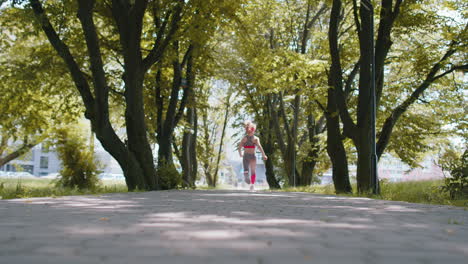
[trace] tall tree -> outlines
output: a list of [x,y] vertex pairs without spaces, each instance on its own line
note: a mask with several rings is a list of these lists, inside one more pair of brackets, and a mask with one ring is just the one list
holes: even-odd
[[348,163],[346,153],[341,135],[338,105],[336,98],[337,91],[341,91],[343,88],[343,84],[342,69],[340,59],[340,53],[338,43],[338,27],[340,22],[340,18],[342,10],[341,4],[341,0],[334,0],[332,6],[330,18],[329,35],[329,43],[331,59],[331,64],[329,78],[329,84],[327,100],[327,107],[325,111],[325,114],[327,122],[327,151],[332,163],[332,176],[336,193],[347,193],[352,192],[352,190],[349,179]]
[[[371,166],[370,160],[371,146],[368,140],[371,136],[370,122],[370,93],[372,62],[373,58],[371,52],[374,45],[373,33],[371,29],[373,7],[369,1],[361,1],[360,7],[353,1],[354,19],[360,43],[359,78],[356,118],[356,123],[350,114],[352,110],[348,105],[346,89],[335,89],[335,96],[343,127],[343,132],[346,137],[351,138],[358,155],[357,170],[358,192],[369,192],[371,188],[370,170]],[[457,38],[448,45],[447,50],[440,60],[434,62],[422,83],[413,91],[403,105],[394,108],[379,134],[379,141],[377,146],[379,158],[380,157],[390,136],[391,129],[404,111],[419,98],[423,91],[437,80],[458,69],[464,69],[467,65],[457,63],[452,67],[442,70],[442,66],[447,64],[450,57],[461,50],[460,39],[464,34],[465,29],[462,29]],[[375,45],[376,58],[375,65],[376,99],[378,106],[382,104],[382,95],[385,81],[384,76],[387,59],[392,43],[391,33],[399,14],[402,0],[391,1],[383,0],[380,5],[381,10],[379,20],[378,33]],[[410,4],[406,5],[405,14],[411,14],[415,7]]]
[[0,109],[0,166],[20,157],[37,144],[49,139],[57,127],[64,126],[76,120],[79,116],[80,111],[79,100],[62,62],[53,55],[53,51],[44,38],[33,38],[34,28],[28,27],[29,23],[24,10],[6,7],[0,11],[0,37],[2,41],[0,45],[0,99],[1,103]]
[[104,5],[99,5],[100,11],[105,11],[111,17],[120,40],[120,54],[123,59],[123,75],[122,79],[125,90],[125,118],[127,139],[124,143],[117,135],[109,120],[109,83],[107,82],[105,66],[102,56],[101,47],[98,30],[95,23],[97,10],[95,1],[89,0],[83,0],[77,1],[78,7],[77,12],[86,45],[89,58],[88,64],[91,72],[91,79],[84,75],[86,64],[80,65],[51,22],[40,0],[30,0],[30,5],[33,10],[39,24],[52,45],[65,62],[79,91],[86,109],[85,116],[91,121],[92,129],[106,150],[116,159],[123,170],[128,188],[132,190],[136,188],[143,189],[161,189],[157,181],[152,152],[148,141],[143,104],[143,82],[148,69],[161,59],[168,45],[177,29],[184,3],[179,2],[173,6],[173,13],[161,27],[157,29],[158,35],[151,50],[144,57],[141,45],[144,18],[148,5],[148,1],[113,1]]

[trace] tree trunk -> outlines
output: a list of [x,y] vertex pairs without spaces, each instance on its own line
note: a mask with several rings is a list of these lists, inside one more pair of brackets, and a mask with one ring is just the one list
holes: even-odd
[[189,126],[186,129],[183,135],[182,145],[181,162],[183,173],[183,186],[191,188],[194,187],[195,178],[195,174],[193,163],[196,163],[196,159],[193,161],[193,153],[190,153],[193,151],[194,141],[196,141],[194,130],[195,130],[195,109],[190,106],[187,110],[187,122]]
[[329,83],[326,114],[327,132],[327,152],[330,158],[332,165],[332,176],[336,193],[350,193],[352,190],[349,180],[349,173],[346,153],[341,136],[339,116],[339,112],[336,99],[337,95],[337,92],[342,90],[342,74],[338,44],[338,27],[340,19],[341,7],[341,0],[333,0],[333,2],[330,19],[329,38],[330,52],[332,61],[329,78]]
[[197,145],[198,125],[198,120],[197,109],[195,108],[193,109],[194,113],[194,131],[190,147],[191,162],[192,172],[192,176],[189,183],[192,187],[196,187],[195,182],[197,180],[198,170],[197,149]]
[[371,136],[370,129],[368,129],[370,131],[362,131],[363,133],[358,136],[358,140],[354,142],[355,146],[356,144],[358,157],[357,164],[357,170],[356,174],[358,193],[369,193],[373,190],[371,178],[372,172],[371,173],[372,168],[371,157],[372,152],[371,151],[371,145],[368,141]]
[[264,160],[266,178],[270,189],[280,189],[281,187],[276,179],[273,162],[273,156],[275,151],[274,132],[274,124],[270,121],[268,117],[271,117],[271,95],[267,95],[264,100],[263,115],[257,115],[257,119],[259,120],[260,134],[264,151],[268,158],[265,162]]
[[202,120],[203,124],[202,128],[203,134],[202,143],[201,150],[202,148],[201,158],[203,169],[208,186],[212,187],[216,187],[216,183],[213,178],[212,173],[212,168],[211,166],[213,162],[213,156],[211,152],[211,147],[213,144],[210,139],[210,134],[208,120],[208,111],[206,108],[202,110]]
[[357,149],[358,154],[357,175],[357,187],[359,193],[368,193],[372,191],[371,171],[372,167],[371,151],[372,147],[371,112],[370,108],[371,104],[372,66],[374,62],[373,53],[373,34],[371,26],[373,22],[373,7],[369,0],[362,0],[360,7],[361,30],[359,35],[360,53],[360,63],[359,90],[357,114],[357,130],[352,139]]
[[375,64],[376,100],[376,106],[378,106],[380,102],[384,84],[384,77],[385,61],[392,44],[391,37],[391,33],[393,26],[394,22],[398,15],[400,10],[400,6],[403,0],[395,0],[395,6],[393,6],[393,0],[382,0],[381,3],[380,20],[379,24],[378,33],[375,46]]
[[125,145],[119,138],[115,133],[113,129],[109,129],[111,123],[100,123],[96,122],[91,119],[92,123],[92,128],[96,135],[96,136],[101,143],[104,149],[110,153],[113,158],[118,162],[122,169],[126,182],[129,191],[132,191],[136,189],[144,190],[149,188],[144,178],[143,172],[139,163],[135,156],[129,151]]
[[313,172],[315,168],[320,151],[319,138],[318,140],[317,134],[324,132],[320,127],[322,127],[323,119],[320,119],[316,124],[314,116],[310,114],[307,121],[308,135],[308,139],[311,144],[311,148],[308,153],[307,157],[305,161],[304,160],[302,166],[301,179],[300,186],[309,186],[312,184],[313,176]]
[[215,166],[214,177],[214,182],[217,182],[218,177],[218,173],[219,165],[222,153],[223,144],[224,142],[225,132],[228,120],[230,107],[231,93],[229,90],[226,99],[226,103],[225,108],[226,106],[225,113],[222,131],[217,159]]
[[186,80],[187,78],[186,88],[189,105],[187,109],[186,119],[188,126],[185,130],[183,135],[181,160],[182,170],[183,186],[191,188],[195,188],[195,183],[197,171],[196,144],[197,125],[196,104],[196,99],[194,96],[194,86],[195,76],[192,70],[193,62],[192,50],[190,47],[189,50],[186,54],[187,55],[187,59]]
[[133,154],[140,165],[147,185],[150,190],[154,190],[159,189],[159,184],[156,175],[152,151],[150,144],[147,137],[147,129],[145,121],[145,116],[143,106],[143,77],[133,71],[138,68],[136,64],[132,70],[128,70],[133,66],[130,62],[127,62],[128,68],[125,72],[125,76],[126,90],[125,89],[126,109],[125,114],[128,142],[128,150]]
[[[157,88],[156,99],[156,104],[162,108],[158,108],[157,127],[157,135],[156,137],[159,145],[158,156],[158,170],[162,168],[168,168],[177,174],[172,157],[172,141],[174,130],[182,116],[188,100],[191,96],[192,90],[191,83],[190,83],[184,87],[182,99],[179,100],[179,92],[182,85],[182,69],[184,66],[185,61],[180,62],[178,57],[173,62],[173,76],[171,93],[165,117],[165,119],[162,118],[162,112],[163,98],[161,95],[160,88]],[[188,64],[187,71],[191,73],[191,65],[193,46],[190,45],[184,57],[188,58]],[[179,53],[179,44],[176,40],[173,45],[177,55]],[[188,76],[188,82],[193,82],[192,77]],[[159,87],[159,83],[155,84]]]
[[[300,178],[300,174],[297,169],[295,160],[296,156],[296,149],[295,145],[296,143],[298,122],[300,101],[300,96],[296,94],[294,102],[293,125],[291,129],[289,124],[285,109],[282,93],[280,93],[275,99],[279,99],[279,113],[271,103],[271,119],[273,123],[277,141],[280,148],[289,185],[294,187],[298,181],[296,180]],[[280,114],[284,125],[284,129],[281,128],[279,122],[279,116]],[[286,138],[286,142],[284,141],[284,137]],[[282,131],[285,131],[285,136]]]
[[327,152],[330,158],[332,165],[332,177],[336,193],[352,193],[352,188],[349,179],[349,173],[346,152],[342,141],[339,120],[338,110],[336,106],[334,88],[328,88],[328,99],[326,119],[327,127]]

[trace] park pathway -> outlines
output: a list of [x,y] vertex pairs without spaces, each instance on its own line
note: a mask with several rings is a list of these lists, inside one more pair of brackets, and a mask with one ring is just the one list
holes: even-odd
[[107,263],[111,264],[168,263],[195,264],[220,263],[284,264],[305,263],[369,263],[412,263],[468,263],[468,211],[462,208],[394,202],[361,198],[352,198],[300,193],[228,191],[169,191],[47,198],[0,200],[0,264],[34,263],[39,264]]

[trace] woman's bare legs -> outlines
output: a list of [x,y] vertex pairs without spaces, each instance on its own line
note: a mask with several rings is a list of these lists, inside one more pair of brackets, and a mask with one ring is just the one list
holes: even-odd
[[250,184],[249,170],[250,164],[249,164],[250,162],[246,156],[244,156],[243,159],[244,176],[244,179],[247,184]]
[[255,159],[251,159],[249,164],[250,168],[251,175],[250,184],[251,182],[250,190],[252,191],[254,190],[254,186],[256,179],[256,157]]

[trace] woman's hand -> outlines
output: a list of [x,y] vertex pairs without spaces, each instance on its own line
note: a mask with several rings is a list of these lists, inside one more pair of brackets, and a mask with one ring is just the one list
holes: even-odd
[[263,155],[263,160],[267,160],[269,158],[265,155]]

